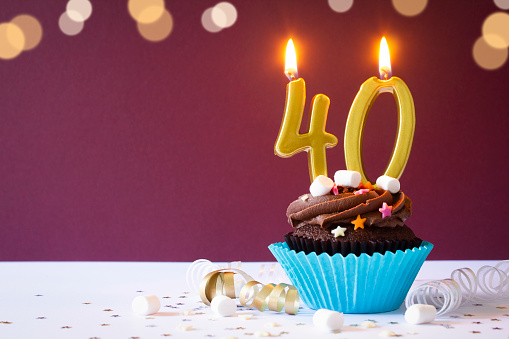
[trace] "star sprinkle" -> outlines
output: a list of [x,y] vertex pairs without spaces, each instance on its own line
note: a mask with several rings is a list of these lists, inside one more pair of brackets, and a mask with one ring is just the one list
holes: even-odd
[[482,332],[478,331],[471,331],[470,333],[476,334],[480,334]]
[[346,228],[344,228],[340,226],[337,227],[337,228],[331,231],[331,232],[334,236],[335,237],[337,238],[339,236],[345,236],[344,232],[348,229]]
[[491,328],[494,330],[502,330],[502,328],[496,327]]
[[384,202],[381,209],[380,207],[379,210],[381,213],[383,218],[391,216],[392,208],[392,206],[388,206],[386,202]]
[[502,306],[498,306],[495,308],[500,309],[507,309],[507,307]]
[[502,321],[499,319],[493,318],[495,319],[491,319],[491,321]]
[[339,191],[338,188],[336,184],[335,183],[332,189],[332,193],[335,195],[339,195]]
[[359,195],[364,194],[369,192],[369,189],[361,189],[359,190],[354,192],[354,195]]
[[365,189],[372,190],[374,189],[374,186],[370,183],[372,182],[368,181],[367,182],[363,184],[362,182],[358,187],[361,189]]
[[356,219],[350,222],[354,225],[355,225],[354,230],[358,230],[356,229],[360,228],[364,229],[364,223],[366,220],[366,218],[361,218],[359,214]]

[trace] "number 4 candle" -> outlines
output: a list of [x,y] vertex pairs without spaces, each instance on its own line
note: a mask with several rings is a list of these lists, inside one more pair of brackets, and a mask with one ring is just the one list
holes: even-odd
[[311,183],[319,175],[327,175],[326,148],[333,147],[338,143],[338,139],[333,135],[325,131],[326,122],[330,101],[328,97],[322,94],[316,95],[312,101],[312,106],[308,132],[304,134],[299,133],[304,110],[306,93],[304,80],[298,77],[295,50],[291,38],[287,45],[285,67],[285,73],[291,82],[287,86],[285,110],[283,119],[277,139],[274,148],[276,155],[283,157],[290,157],[299,152],[307,151],[308,155],[308,164]]
[[407,163],[412,145],[415,126],[415,112],[413,99],[407,86],[399,77],[391,77],[391,67],[388,47],[385,38],[382,38],[379,59],[380,79],[373,77],[365,81],[362,85],[351,107],[346,125],[344,139],[344,148],[346,164],[348,170],[360,171],[363,183],[368,181],[364,168],[362,157],[362,147],[363,133],[366,119],[373,103],[380,93],[387,92],[392,93],[396,101],[398,112],[398,129],[397,136],[391,158],[384,174],[391,177],[399,179]]

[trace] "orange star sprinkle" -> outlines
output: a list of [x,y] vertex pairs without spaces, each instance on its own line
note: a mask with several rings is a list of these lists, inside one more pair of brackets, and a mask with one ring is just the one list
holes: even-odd
[[372,182],[368,181],[365,183],[360,183],[358,187],[360,189],[366,189],[373,190],[374,188],[374,186],[370,183]]
[[350,222],[354,225],[355,225],[354,230],[358,230],[356,229],[360,228],[364,229],[364,223],[366,220],[366,218],[361,218],[359,214],[356,219]]

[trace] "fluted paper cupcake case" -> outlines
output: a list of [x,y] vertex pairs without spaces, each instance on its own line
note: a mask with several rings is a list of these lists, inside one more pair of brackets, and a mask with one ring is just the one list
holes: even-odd
[[275,243],[270,245],[269,249],[283,268],[294,286],[298,289],[301,298],[307,306],[313,309],[319,309],[324,308],[346,313],[376,313],[392,311],[400,307],[420,268],[433,247],[431,243],[423,241],[419,247],[402,251],[388,252],[384,254],[376,253],[372,255],[362,254],[358,256],[351,254],[344,256],[338,253],[331,256],[325,252],[319,255],[314,253],[307,254],[290,250],[286,243]]

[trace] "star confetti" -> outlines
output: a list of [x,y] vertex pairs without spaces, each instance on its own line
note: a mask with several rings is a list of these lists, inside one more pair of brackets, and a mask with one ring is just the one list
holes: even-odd
[[475,324],[483,324],[481,322],[477,321],[471,323]]
[[360,189],[366,189],[371,190],[375,187],[370,183],[372,182],[368,181],[367,182],[363,184],[364,183],[360,183],[358,187]]
[[475,315],[471,314],[464,314],[465,317],[472,317]]
[[114,311],[111,309],[105,309],[102,311],[109,312]]
[[496,327],[491,328],[494,330],[502,330],[502,328]]
[[476,334],[480,334],[482,332],[478,331],[471,331],[470,333]]
[[474,306],[483,306],[483,304],[476,303],[474,304],[472,305]]
[[358,230],[356,229],[360,228],[364,229],[364,223],[366,220],[366,218],[361,218],[359,214],[356,219],[350,222],[354,225],[355,225],[354,230]]
[[160,335],[166,337],[173,336],[170,334],[165,334],[167,333]]
[[337,228],[331,231],[331,232],[336,238],[340,236],[345,236],[344,232],[348,229],[340,226],[337,227]]
[[502,321],[499,319],[494,318],[492,319],[490,320],[492,321]]
[[104,324],[100,324],[100,326],[107,327],[105,326],[110,326],[110,324],[102,323]]
[[12,324],[12,322],[6,321],[0,321],[0,324]]
[[69,329],[73,327],[67,326],[62,326],[61,329]]
[[111,315],[111,317],[116,317],[114,318],[119,317],[121,316],[119,315],[113,314],[115,315]]
[[495,308],[500,309],[507,309],[507,307],[502,306],[498,306]]
[[40,316],[42,317],[38,317],[35,319],[41,319],[39,320],[43,319],[46,319],[46,317]]
[[392,208],[392,206],[388,206],[386,202],[384,202],[381,209],[380,207],[379,210],[381,212],[382,216],[382,218],[385,218],[391,216]]

